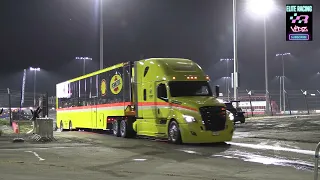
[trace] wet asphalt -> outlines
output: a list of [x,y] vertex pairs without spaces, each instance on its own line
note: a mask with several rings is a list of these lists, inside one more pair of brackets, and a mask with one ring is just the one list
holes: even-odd
[[236,131],[232,142],[216,144],[196,145],[172,145],[164,141],[138,138],[134,139],[125,139],[114,137],[105,133],[85,131],[78,132],[55,132],[56,141],[44,144],[33,143],[28,140],[24,143],[11,143],[12,137],[6,136],[0,137],[0,180],[9,179],[31,179],[35,180],[58,179],[135,179],[140,180],[149,179],[184,179],[228,180],[234,179],[247,180],[276,179],[281,180],[285,179],[296,180],[313,179],[314,151],[316,145],[320,140],[320,116],[303,117],[269,118],[249,120],[244,124],[236,124]]

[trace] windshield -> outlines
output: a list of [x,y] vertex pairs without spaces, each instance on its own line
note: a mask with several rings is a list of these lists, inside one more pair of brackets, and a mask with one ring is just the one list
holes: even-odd
[[204,81],[172,81],[170,82],[169,83],[170,93],[172,97],[193,96],[212,96],[212,92],[208,82]]

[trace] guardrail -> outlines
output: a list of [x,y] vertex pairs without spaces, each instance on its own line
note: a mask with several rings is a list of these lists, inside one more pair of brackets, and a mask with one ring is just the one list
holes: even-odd
[[320,141],[317,145],[316,149],[315,150],[315,159],[314,174],[314,180],[318,180],[318,171],[319,167],[318,169],[319,157],[320,143]]

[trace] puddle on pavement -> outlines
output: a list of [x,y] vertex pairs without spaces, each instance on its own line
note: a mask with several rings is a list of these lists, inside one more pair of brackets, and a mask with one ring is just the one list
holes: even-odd
[[292,123],[287,123],[289,124],[280,124],[273,127],[277,127],[280,128],[287,127],[288,127],[292,125]]
[[257,149],[264,150],[271,150],[278,151],[291,152],[300,154],[309,155],[314,155],[314,151],[299,149],[292,148],[280,147],[282,146],[267,145],[262,143],[258,144],[250,144],[242,143],[228,142],[228,144],[235,146],[241,147],[254,149],[259,150]]
[[258,163],[266,165],[289,166],[301,170],[307,170],[312,171],[314,167],[314,165],[308,162],[299,160],[292,160],[276,157],[270,157],[256,154],[247,152],[244,152],[236,150],[237,151],[226,151],[222,154],[214,155],[211,156],[216,157],[221,157],[231,159],[240,159],[244,161]]
[[251,133],[249,132],[235,132],[233,138],[241,138],[250,137],[251,135]]

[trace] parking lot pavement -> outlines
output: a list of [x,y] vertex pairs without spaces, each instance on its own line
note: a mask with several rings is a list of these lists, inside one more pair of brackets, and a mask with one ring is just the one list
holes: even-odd
[[[290,118],[279,121],[274,119],[257,120],[248,122],[237,126],[234,140],[225,144],[205,145],[172,145],[161,141],[146,139],[123,139],[99,133],[81,132],[55,132],[56,142],[45,144],[35,144],[26,142],[22,144],[13,144],[6,141],[5,137],[0,137],[0,179],[31,179],[35,180],[58,179],[126,179],[138,180],[151,179],[203,179],[213,180],[256,179],[262,180],[277,179],[288,179],[292,180],[313,179],[313,150],[315,146],[311,139],[316,131],[317,118],[295,119]],[[303,134],[306,139],[300,137],[299,134]],[[289,133],[297,135],[292,137]]]

